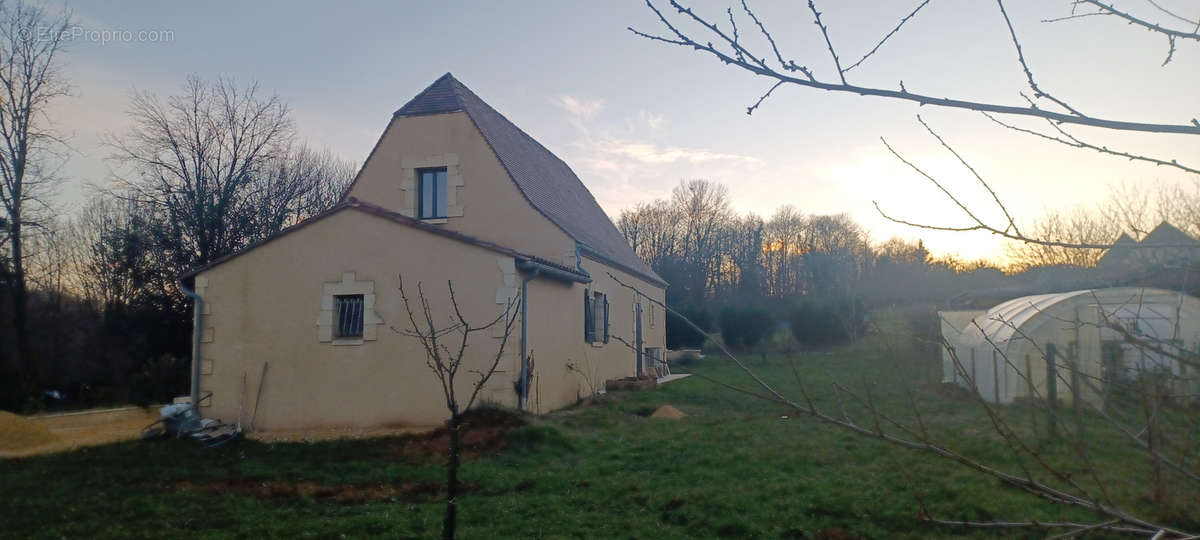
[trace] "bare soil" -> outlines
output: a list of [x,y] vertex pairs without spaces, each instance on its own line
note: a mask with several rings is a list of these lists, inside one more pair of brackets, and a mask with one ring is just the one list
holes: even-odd
[[[238,478],[205,483],[178,482],[165,486],[170,492],[195,491],[216,494],[233,494],[244,495],[266,500],[305,498],[348,505],[362,504],[375,501],[395,499],[417,502],[428,502],[437,499],[444,485],[434,482],[415,482],[392,484],[383,483],[363,485],[325,485],[310,481],[293,481]],[[459,483],[459,493],[479,491],[479,485],[474,483]]]
[[[486,454],[496,452],[505,448],[508,432],[526,424],[525,420],[515,413],[499,409],[488,408],[471,410],[463,415],[463,422],[460,433],[460,459],[473,459]],[[404,437],[391,447],[392,453],[410,461],[420,462],[443,461],[447,458],[449,446],[449,428],[441,427],[426,434]]]

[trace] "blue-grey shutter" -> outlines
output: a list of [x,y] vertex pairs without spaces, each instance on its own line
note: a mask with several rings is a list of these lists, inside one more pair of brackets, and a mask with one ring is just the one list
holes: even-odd
[[608,344],[610,335],[609,328],[609,303],[606,294],[603,300],[603,342]]
[[585,288],[584,293],[584,327],[585,341],[590,343],[595,341],[595,336],[593,320],[593,311],[592,306],[591,291]]

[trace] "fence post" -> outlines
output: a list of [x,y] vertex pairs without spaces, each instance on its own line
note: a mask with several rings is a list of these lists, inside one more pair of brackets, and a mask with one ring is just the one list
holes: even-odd
[[[1033,381],[1033,374],[1031,360],[1031,355],[1027,354],[1024,357],[1025,376],[1024,377],[1027,388],[1025,396],[1028,404],[1033,405],[1037,404],[1034,398],[1036,394],[1036,387]],[[1036,406],[1030,406],[1031,425],[1032,431],[1036,436],[1038,431],[1038,427]]]
[[992,355],[993,381],[994,402],[998,404],[1001,403],[999,382],[1000,376],[998,357],[999,352],[997,350],[993,350]]
[[1082,377],[1079,371],[1079,348],[1077,343],[1069,347],[1069,363],[1073,411],[1076,427],[1076,434],[1077,442],[1081,455],[1086,452],[1086,446],[1084,436],[1084,432],[1083,411],[1081,402],[1082,398]]
[[1056,359],[1058,355],[1057,347],[1053,344],[1047,344],[1045,352],[1046,374],[1046,393],[1048,417],[1048,435],[1052,438],[1057,438],[1057,409],[1058,405],[1057,394],[1057,380]]

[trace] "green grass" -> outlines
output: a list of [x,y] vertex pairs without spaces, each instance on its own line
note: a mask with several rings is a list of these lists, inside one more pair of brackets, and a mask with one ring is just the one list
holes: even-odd
[[[848,433],[692,376],[651,391],[612,396],[593,404],[539,418],[510,434],[506,450],[466,462],[459,477],[479,488],[460,498],[460,536],[466,538],[554,538],[813,537],[833,529],[874,538],[1019,535],[1046,536],[1044,531],[969,530],[919,523],[917,496],[937,518],[1103,521],[1092,513],[1062,505],[1051,505],[945,460]],[[49,456],[0,461],[0,537],[341,537],[434,537],[440,532],[442,506],[435,495],[408,495],[351,505],[321,496],[257,497],[243,490],[219,493],[201,488],[178,489],[183,481],[195,486],[242,479],[337,486],[409,485],[442,481],[443,471],[437,463],[405,462],[392,451],[395,439],[302,444],[241,442],[205,451],[186,441],[131,442]],[[923,358],[898,337],[894,356],[885,354],[884,336],[872,336],[856,347],[797,355],[796,365],[812,398],[825,411],[840,411],[829,382],[832,377],[861,392],[869,384],[876,404],[907,422],[912,420],[899,374],[930,371],[913,367]],[[1180,507],[1158,507],[1147,500],[1148,465],[1118,434],[1098,428],[1088,431],[1089,455],[1106,473],[1101,477],[1115,501],[1146,515],[1198,530],[1195,491],[1177,493]],[[917,379],[919,407],[935,436],[956,450],[1008,470],[1019,471],[1017,463],[971,400],[949,397]],[[747,355],[749,365],[787,394],[801,398],[790,363],[779,354],[764,361],[757,355]],[[1028,437],[1049,460],[1072,471],[1083,485],[1094,487],[1072,444]],[[712,355],[687,369],[739,385],[749,383],[731,364]],[[692,416],[681,420],[657,420],[644,416],[662,404],[672,404]],[[1030,410],[1010,407],[1002,414],[1028,436]],[[863,407],[845,398],[846,411],[866,427],[872,424]]]

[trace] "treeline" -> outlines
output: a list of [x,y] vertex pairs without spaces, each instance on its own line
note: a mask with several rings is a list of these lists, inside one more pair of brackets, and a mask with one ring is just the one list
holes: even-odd
[[[1023,232],[1032,238],[1072,244],[1110,245],[1124,234],[1138,242],[1162,222],[1169,223],[1194,238],[1200,237],[1200,181],[1187,184],[1160,183],[1148,186],[1129,183],[1110,187],[1108,197],[1099,204],[1049,211],[1023,228]],[[1013,271],[1058,266],[1087,268],[1095,265],[1107,250],[1095,248],[1085,249],[1055,245],[1013,242],[1008,246],[1007,253]]]
[[[790,205],[779,207],[767,218],[754,214],[737,215],[731,208],[728,187],[708,180],[682,181],[667,198],[639,205],[620,214],[617,226],[638,255],[668,282],[667,303],[710,331],[719,331],[728,345],[751,348],[780,330],[787,330],[802,345],[828,345],[857,339],[868,327],[867,311],[876,307],[896,304],[944,302],[968,289],[1004,286],[1011,280],[999,270],[985,262],[964,262],[951,257],[932,257],[922,242],[894,238],[873,246],[866,231],[847,214],[807,214]],[[672,316],[667,322],[668,348],[699,347],[704,338]]]
[[[87,202],[72,214],[45,211],[35,234],[25,234],[22,260],[29,292],[26,306],[29,347],[26,361],[17,361],[18,350],[0,347],[0,409],[27,410],[48,406],[162,402],[187,392],[192,303],[179,291],[178,275],[252,244],[334,205],[351,180],[357,167],[326,152],[312,150],[300,140],[288,107],[278,96],[222,78],[212,82],[190,77],[179,93],[164,97],[144,91],[132,96],[129,107],[130,128],[107,141],[113,175],[102,187],[89,187]],[[0,342],[13,343],[17,338],[16,305],[7,294],[0,301]],[[11,288],[13,253],[8,242],[0,255],[6,287]]]

